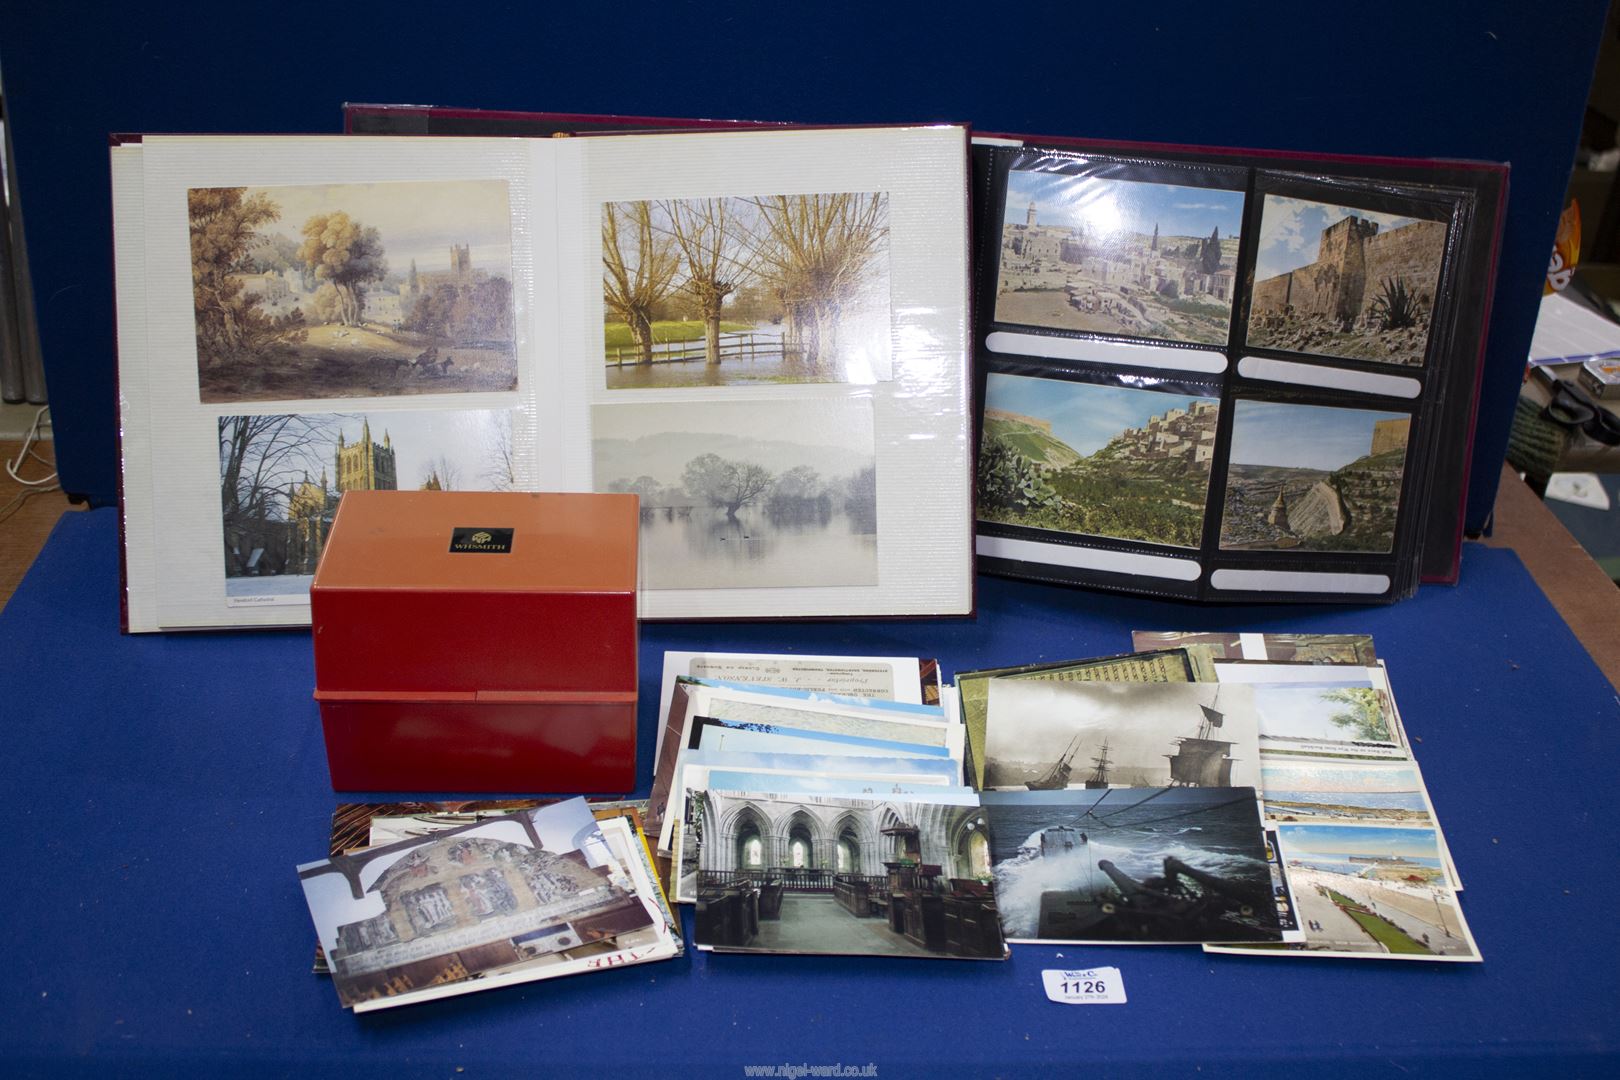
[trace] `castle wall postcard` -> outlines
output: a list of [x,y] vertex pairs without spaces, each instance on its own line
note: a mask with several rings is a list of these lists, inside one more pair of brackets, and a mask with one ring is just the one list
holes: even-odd
[[1250,346],[1416,367],[1424,363],[1446,245],[1448,223],[1267,194],[1264,202],[1247,337]]

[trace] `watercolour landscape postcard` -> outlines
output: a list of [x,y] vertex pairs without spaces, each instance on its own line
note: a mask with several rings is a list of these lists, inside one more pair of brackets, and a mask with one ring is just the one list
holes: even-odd
[[513,299],[511,209],[505,180],[273,186],[189,189],[199,391],[204,402],[387,396],[512,390],[517,384]]

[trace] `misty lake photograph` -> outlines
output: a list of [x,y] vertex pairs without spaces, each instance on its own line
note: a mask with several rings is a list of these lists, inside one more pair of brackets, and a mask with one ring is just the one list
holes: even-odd
[[643,587],[651,589],[774,588],[877,584],[877,487],[871,399],[858,396],[807,403],[717,402],[682,404],[609,404],[593,408],[594,485],[598,491],[635,493],[640,497]]

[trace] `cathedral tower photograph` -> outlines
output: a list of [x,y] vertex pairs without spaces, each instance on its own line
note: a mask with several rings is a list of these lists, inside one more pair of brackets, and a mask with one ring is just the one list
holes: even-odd
[[354,414],[285,414],[222,416],[218,420],[226,602],[261,603],[306,595],[343,493],[352,490],[512,490],[518,483],[511,471],[511,418],[508,412],[480,410]]

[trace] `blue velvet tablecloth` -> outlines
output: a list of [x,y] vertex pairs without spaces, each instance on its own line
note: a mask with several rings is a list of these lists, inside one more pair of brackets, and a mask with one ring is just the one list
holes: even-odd
[[[981,578],[976,619],[774,624],[649,624],[643,628],[640,779],[649,783],[656,689],[664,648],[930,655],[956,670],[1129,651],[1131,629],[1367,631],[1376,637],[1466,889],[1462,905],[1487,962],[1477,965],[1208,956],[1186,947],[1015,947],[1009,963],[708,955],[473,995],[357,1017],[342,1010],[329,983],[309,973],[313,934],[293,866],[324,855],[332,806],[306,632],[268,632],[126,637],[118,635],[116,516],[104,510],[66,516],[0,620],[5,745],[0,764],[10,826],[0,937],[12,973],[0,1018],[0,1056],[12,1074],[535,1075],[746,1075],[744,1065],[877,1066],[877,1077],[1057,1071],[1111,1076],[1291,1074],[1318,1077],[1615,1075],[1620,1067],[1620,866],[1614,781],[1620,759],[1620,701],[1512,553],[1468,545],[1458,588],[1432,586],[1393,608],[1196,607]],[[1043,997],[1042,968],[1117,965],[1130,1000],[1123,1006],[1059,1006]]]

